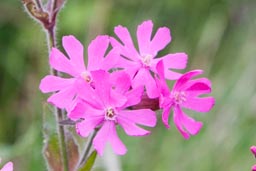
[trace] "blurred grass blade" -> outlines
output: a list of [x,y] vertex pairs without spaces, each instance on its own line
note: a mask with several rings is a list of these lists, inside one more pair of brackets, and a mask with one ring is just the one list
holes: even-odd
[[92,168],[95,162],[97,156],[97,152],[94,150],[90,155],[89,157],[85,163],[83,167],[80,167],[82,168],[78,171],[91,171]]

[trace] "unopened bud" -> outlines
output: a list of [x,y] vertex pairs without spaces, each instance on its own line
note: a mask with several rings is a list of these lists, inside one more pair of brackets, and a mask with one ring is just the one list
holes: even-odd
[[49,21],[49,15],[48,13],[43,11],[40,8],[39,10],[36,4],[35,4],[33,0],[22,0],[23,3],[26,9],[31,16],[38,21],[42,22],[44,25],[48,25]]

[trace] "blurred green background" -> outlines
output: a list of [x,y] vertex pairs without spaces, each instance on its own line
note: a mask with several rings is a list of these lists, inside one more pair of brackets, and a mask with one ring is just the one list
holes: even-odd
[[[256,162],[249,150],[251,145],[256,145],[256,30],[256,0],[240,0],[164,0],[158,1],[143,0],[68,0],[58,19],[58,42],[61,49],[61,36],[69,34],[75,35],[86,46],[97,34],[105,34],[114,35],[113,30],[114,26],[121,24],[127,27],[134,37],[137,25],[148,19],[152,19],[156,27],[168,26],[172,33],[172,42],[163,53],[184,51],[190,56],[186,71],[199,68],[205,71],[204,75],[212,79],[213,91],[212,95],[216,98],[216,105],[210,113],[204,114],[197,114],[189,112],[191,116],[203,121],[204,125],[200,133],[189,140],[184,140],[173,125],[170,130],[166,130],[160,121],[150,136],[137,138],[129,137],[120,131],[121,137],[129,151],[125,156],[119,158],[123,171],[230,171],[239,171],[250,170],[251,166]],[[16,171],[46,171],[41,151],[43,143],[42,128],[42,110],[47,96],[43,96],[38,89],[40,79],[49,72],[47,46],[45,35],[40,26],[25,13],[21,2],[14,0],[1,0],[0,5],[0,151],[0,157],[5,161],[10,160],[14,161]],[[94,170],[106,170],[104,164],[99,163]]]

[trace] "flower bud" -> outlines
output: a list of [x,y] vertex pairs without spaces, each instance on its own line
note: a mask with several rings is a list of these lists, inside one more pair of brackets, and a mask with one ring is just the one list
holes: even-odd
[[159,110],[159,98],[150,99],[147,95],[146,92],[144,92],[141,98],[141,102],[140,103],[135,105],[130,108],[134,110],[139,109],[146,109],[146,108],[150,109],[154,111]]

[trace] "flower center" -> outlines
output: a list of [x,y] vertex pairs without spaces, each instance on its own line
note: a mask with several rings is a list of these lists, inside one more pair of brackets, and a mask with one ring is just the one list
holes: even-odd
[[108,120],[115,121],[116,117],[116,113],[113,108],[108,108],[106,111],[105,115],[105,119]]
[[81,77],[88,83],[91,83],[92,79],[89,73],[90,72],[85,71],[81,73]]
[[151,54],[146,54],[148,55],[141,56],[141,60],[143,64],[143,65],[147,67],[151,65],[152,58],[153,58]]
[[173,98],[175,103],[177,104],[181,104],[186,101],[186,93],[183,91],[178,92],[180,91],[178,91],[176,91],[172,93],[172,98]]

